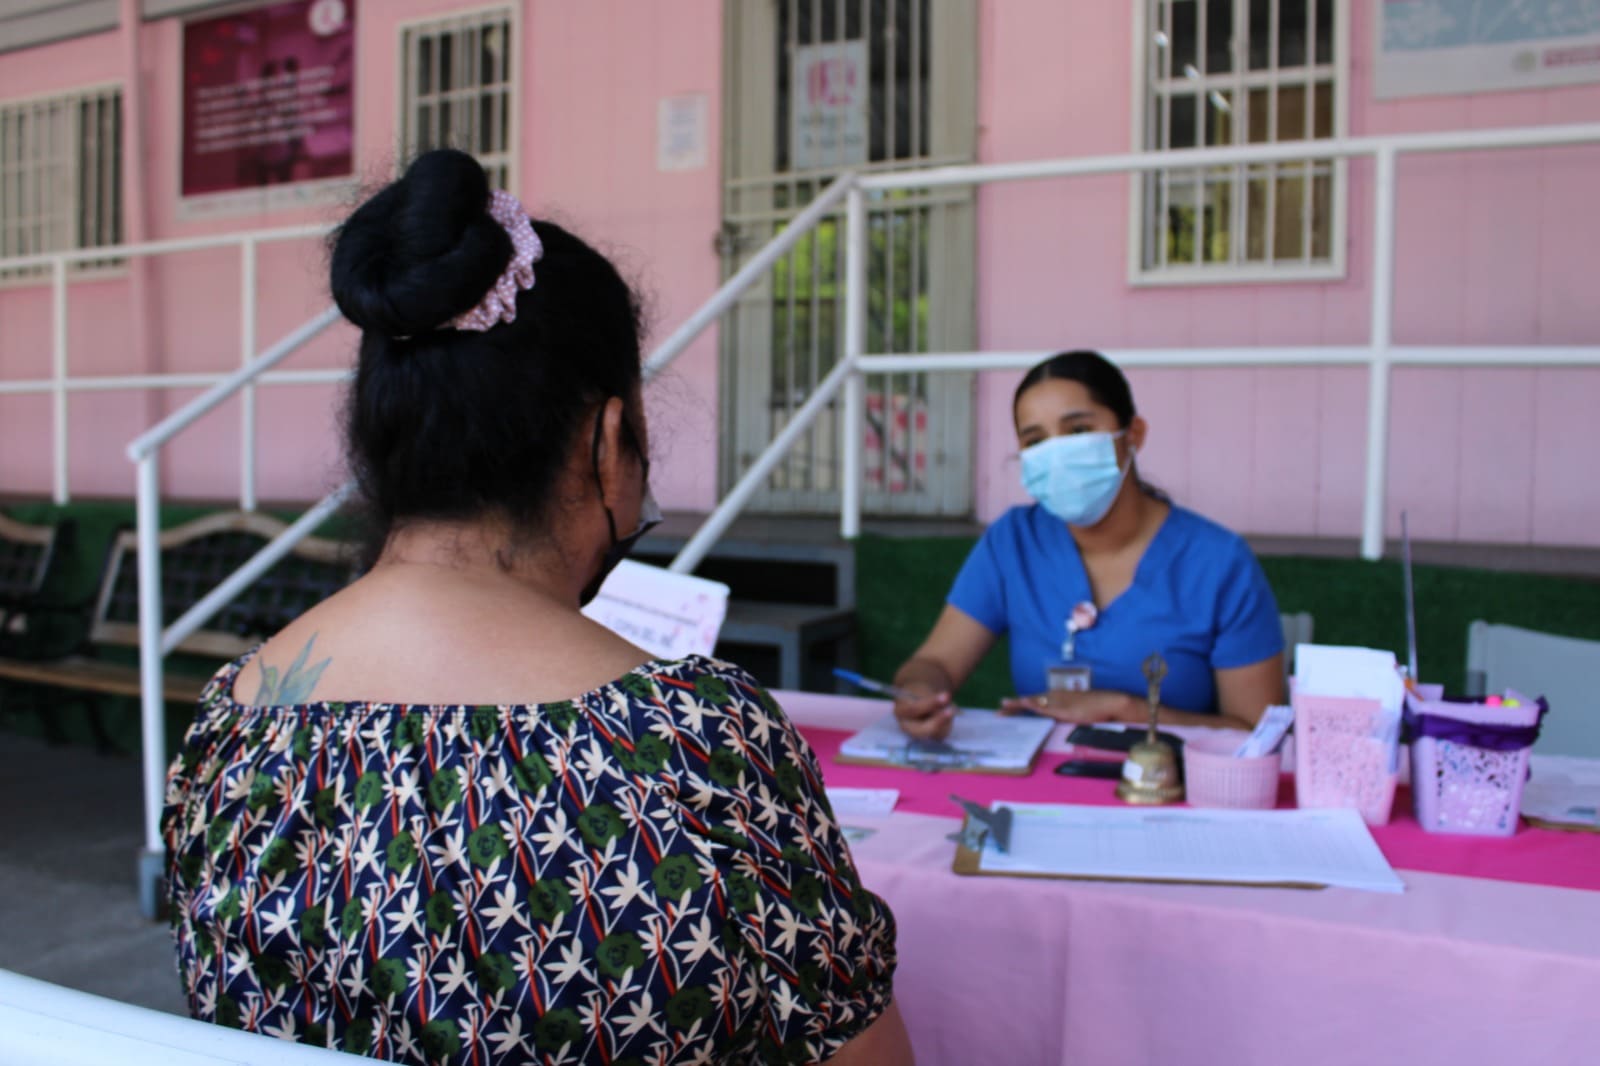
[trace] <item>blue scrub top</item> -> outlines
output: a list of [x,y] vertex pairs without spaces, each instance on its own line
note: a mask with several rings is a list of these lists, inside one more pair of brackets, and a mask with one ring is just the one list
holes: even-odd
[[[1283,651],[1282,629],[1275,598],[1254,555],[1239,535],[1186,509],[1173,506],[1139,561],[1131,587],[1102,609],[1095,625],[1075,637],[1075,660],[1093,666],[1093,687],[1144,696],[1147,689],[1140,666],[1149,653],[1160,650],[1170,668],[1161,690],[1163,706],[1199,713],[1218,713],[1213,671],[1257,663]],[[1067,620],[1075,604],[1092,599],[1088,577],[1075,541],[1065,523],[1037,504],[1012,508],[986,530],[957,577],[946,601],[997,635],[1009,634],[1013,682],[1019,696],[1045,692],[1047,665],[1059,661]]]

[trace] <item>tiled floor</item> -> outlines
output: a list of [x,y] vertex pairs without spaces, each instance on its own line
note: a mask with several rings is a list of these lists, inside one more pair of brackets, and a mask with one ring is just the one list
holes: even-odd
[[102,756],[85,747],[53,747],[41,741],[0,731],[0,968],[151,1008],[186,1014],[166,923],[145,921],[138,912],[135,870],[142,825],[139,765],[132,756]]

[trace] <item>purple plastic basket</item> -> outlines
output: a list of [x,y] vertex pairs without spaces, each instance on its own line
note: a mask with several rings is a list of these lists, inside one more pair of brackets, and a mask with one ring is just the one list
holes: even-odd
[[1423,715],[1459,728],[1442,730],[1455,736],[1417,735],[1411,741],[1412,788],[1415,817],[1426,831],[1435,833],[1511,837],[1517,831],[1523,790],[1528,774],[1529,751],[1547,704],[1510,691],[1505,698],[1518,700],[1519,707],[1487,706],[1483,703],[1443,701],[1440,686],[1420,686],[1423,696],[1407,695],[1408,720],[1414,723]]

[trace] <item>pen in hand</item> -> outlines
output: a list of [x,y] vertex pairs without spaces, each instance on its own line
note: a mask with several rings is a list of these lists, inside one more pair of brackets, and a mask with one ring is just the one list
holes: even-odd
[[910,698],[910,694],[903,689],[892,684],[868,678],[854,671],[835,667],[832,672],[834,676],[862,690],[894,699]]
[[[841,668],[834,668],[832,672],[838,678],[860,689],[904,703],[913,703],[929,698],[910,691],[903,687],[869,678],[857,672]],[[951,716],[960,713],[958,708],[951,704],[944,710]],[[938,735],[942,737],[947,727],[938,730]]]

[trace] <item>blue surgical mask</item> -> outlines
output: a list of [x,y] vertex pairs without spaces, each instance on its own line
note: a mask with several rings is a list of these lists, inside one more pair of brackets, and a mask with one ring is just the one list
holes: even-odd
[[1091,526],[1099,522],[1110,509],[1132,464],[1131,455],[1127,467],[1119,467],[1114,442],[1122,433],[1099,432],[1062,435],[1047,439],[1024,449],[1020,454],[1022,484],[1025,491],[1053,515],[1074,526]]

